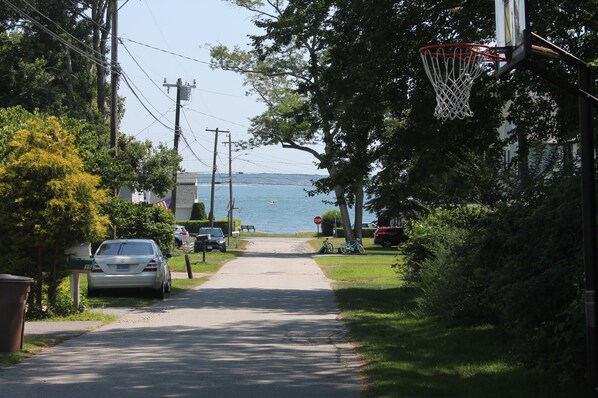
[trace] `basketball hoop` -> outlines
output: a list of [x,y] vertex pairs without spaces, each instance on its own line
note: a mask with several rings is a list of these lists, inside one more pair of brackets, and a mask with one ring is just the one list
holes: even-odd
[[482,44],[460,43],[458,44],[442,44],[426,46],[420,49],[420,53],[426,73],[435,90],[437,102],[434,114],[436,118],[444,121],[464,118],[473,116],[469,103],[470,92],[474,81],[483,71],[482,64],[490,62],[494,63],[505,61],[507,59],[493,53],[497,49]]

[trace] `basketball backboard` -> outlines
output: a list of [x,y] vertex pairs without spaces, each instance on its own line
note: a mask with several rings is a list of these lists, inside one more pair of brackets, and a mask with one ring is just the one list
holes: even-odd
[[531,52],[531,44],[529,38],[529,29],[527,15],[527,0],[495,0],[496,38],[496,46],[500,48],[506,48],[506,54],[507,61],[498,63],[497,76],[500,76],[514,68],[520,62],[529,56]]

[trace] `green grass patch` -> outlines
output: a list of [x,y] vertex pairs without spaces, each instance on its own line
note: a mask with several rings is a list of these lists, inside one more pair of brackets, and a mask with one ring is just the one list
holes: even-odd
[[43,337],[39,337],[31,338],[25,337],[22,351],[14,353],[0,353],[0,367],[4,367],[12,365],[22,361],[46,349],[54,346],[62,342],[71,338],[73,336],[47,336]]
[[541,374],[514,361],[510,354],[508,342],[500,331],[489,325],[456,325],[448,327],[431,318],[415,314],[418,291],[406,285],[390,265],[396,261],[396,248],[394,253],[339,256],[317,256],[316,260],[326,275],[335,281],[334,286],[337,302],[352,339],[365,363],[363,370],[367,380],[366,397],[426,398],[433,397],[502,397],[559,397],[558,390],[549,376]]

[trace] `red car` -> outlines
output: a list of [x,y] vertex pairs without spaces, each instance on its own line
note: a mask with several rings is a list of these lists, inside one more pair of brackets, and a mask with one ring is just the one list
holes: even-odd
[[402,227],[378,227],[374,234],[374,243],[381,245],[384,247],[389,247],[398,245],[408,239],[404,232]]

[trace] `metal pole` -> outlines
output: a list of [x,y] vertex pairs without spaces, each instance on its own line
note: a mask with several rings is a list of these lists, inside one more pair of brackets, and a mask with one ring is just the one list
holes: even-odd
[[[583,238],[583,249],[585,280],[586,339],[587,353],[588,397],[594,398],[598,397],[598,369],[596,323],[597,316],[596,311],[596,221],[595,196],[595,181],[594,148],[592,126],[592,111],[590,99],[586,96],[579,95],[579,107],[581,146],[582,178],[582,216]],[[591,94],[592,83],[590,65],[581,65],[578,67],[579,75],[578,85],[580,89]]]

